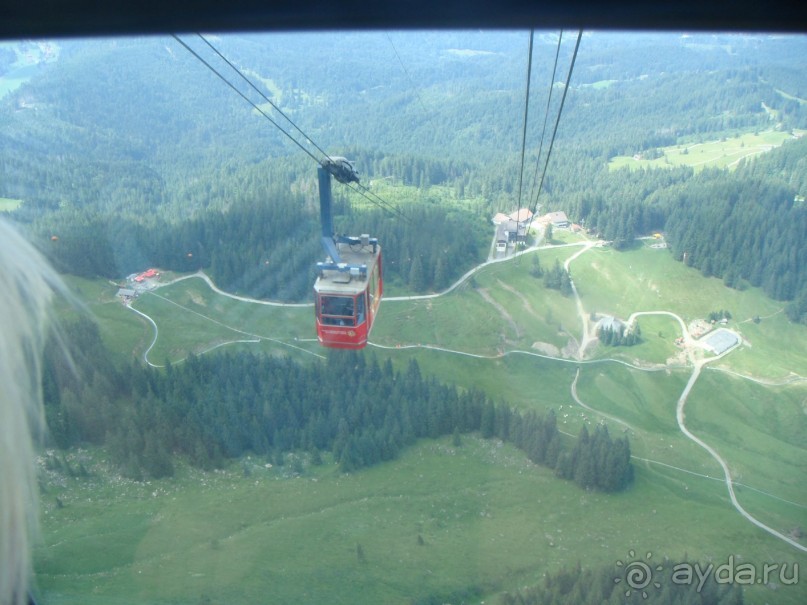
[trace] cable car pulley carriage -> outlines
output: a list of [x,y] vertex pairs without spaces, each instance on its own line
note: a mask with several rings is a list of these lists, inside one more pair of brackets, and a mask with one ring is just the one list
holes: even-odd
[[327,157],[318,168],[318,177],[322,234],[321,241],[327,257],[326,261],[317,263],[318,276],[314,286],[317,336],[321,345],[334,348],[357,349],[365,347],[383,295],[383,283],[381,249],[376,238],[364,234],[358,237],[334,234],[332,215],[331,176],[346,184],[359,181],[358,174],[350,162],[342,157]]

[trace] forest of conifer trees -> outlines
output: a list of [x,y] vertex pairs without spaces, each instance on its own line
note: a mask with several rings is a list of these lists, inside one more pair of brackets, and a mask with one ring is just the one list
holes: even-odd
[[[288,151],[275,130],[258,120],[226,87],[210,86],[193,60],[181,60],[164,40],[63,42],[59,62],[0,102],[8,121],[0,136],[1,196],[25,201],[12,216],[29,227],[50,258],[64,272],[117,279],[151,264],[182,272],[205,268],[220,286],[254,296],[291,300],[308,298],[309,269],[318,258],[314,170],[308,158]],[[806,315],[805,208],[805,140],[791,141],[730,171],[683,168],[608,171],[607,161],[617,154],[658,153],[660,148],[775,128],[786,133],[807,126],[804,105],[795,100],[806,89],[797,46],[786,40],[733,40],[733,54],[703,53],[673,37],[655,40],[653,57],[630,52],[606,34],[595,35],[582,62],[542,192],[542,207],[559,209],[622,249],[637,236],[662,229],[676,258],[735,287],[760,286],[774,299],[790,301],[787,317],[800,322]],[[306,44],[366,50],[363,75],[342,66],[310,65],[290,47],[267,54],[256,40],[236,38],[223,43],[226,51],[270,75],[279,100],[317,140],[327,135],[357,164],[363,178],[388,180],[424,191],[434,185],[450,188],[456,197],[482,200],[474,212],[452,212],[443,207],[407,208],[413,223],[342,206],[340,212],[351,221],[337,228],[379,234],[392,281],[416,292],[439,290],[485,256],[485,223],[495,211],[516,209],[519,177],[517,111],[521,96],[511,94],[522,57],[513,35],[479,35],[477,42],[498,50],[471,63],[452,56],[433,64],[442,43],[435,33],[410,49],[413,69],[435,100],[425,105],[411,96],[411,82],[368,58],[385,51],[373,37],[350,36],[350,41],[306,38]],[[526,166],[538,164],[535,148],[527,146]],[[536,184],[526,181],[530,197]],[[538,54],[539,65],[550,57]]]
[[[353,352],[332,351],[326,364],[303,365],[289,360],[245,353],[214,354],[191,358],[163,371],[132,364],[115,365],[105,353],[96,326],[85,318],[64,326],[68,341],[75,344],[82,375],[72,375],[63,358],[50,357],[45,382],[46,408],[52,441],[62,448],[88,443],[107,446],[112,458],[128,476],[136,478],[170,476],[177,456],[208,470],[250,452],[280,466],[288,452],[306,452],[315,460],[327,451],[346,473],[396,458],[403,449],[419,439],[471,433],[512,443],[536,464],[556,470],[557,475],[586,488],[609,492],[625,489],[633,479],[628,437],[611,438],[605,425],[597,425],[592,436],[584,427],[572,449],[558,431],[555,413],[517,412],[504,402],[496,403],[479,390],[463,390],[423,376],[416,361],[412,360],[405,371],[396,371],[389,360],[380,365],[374,356]],[[92,363],[93,358],[108,360],[100,364]]]

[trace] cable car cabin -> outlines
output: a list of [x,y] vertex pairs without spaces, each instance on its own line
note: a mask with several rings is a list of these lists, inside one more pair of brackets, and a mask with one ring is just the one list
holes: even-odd
[[317,264],[319,275],[314,285],[317,333],[320,344],[327,347],[349,349],[359,349],[365,347],[382,298],[383,288],[381,248],[376,241],[362,235],[362,238],[351,238],[352,242],[336,243],[341,263],[326,262]]

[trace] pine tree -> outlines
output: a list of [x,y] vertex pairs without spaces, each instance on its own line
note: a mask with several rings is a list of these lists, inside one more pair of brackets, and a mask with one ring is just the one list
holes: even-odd
[[427,279],[421,258],[419,255],[414,257],[411,266],[409,274],[409,285],[410,289],[416,292],[423,292],[427,287]]
[[315,446],[311,454],[311,464],[315,466],[322,466],[323,462],[320,451]]
[[456,425],[455,427],[452,436],[452,443],[453,447],[460,447],[462,444],[461,436],[460,435],[459,429]]
[[581,448],[575,461],[575,465],[573,479],[578,485],[585,489],[593,488],[596,480],[595,469],[595,463],[592,451],[588,446]]
[[560,292],[564,297],[568,297],[572,295],[573,291],[571,279],[567,271],[563,270],[561,274],[560,285]]
[[437,259],[434,275],[434,281],[433,286],[436,291],[441,291],[448,287],[450,278],[448,268],[448,262],[445,255],[440,255]]
[[480,428],[480,430],[482,437],[488,439],[494,436],[495,432],[495,423],[496,411],[493,403],[489,401],[483,406]]
[[540,261],[539,255],[533,252],[530,273],[531,277],[540,278],[543,276],[544,272],[541,266]]

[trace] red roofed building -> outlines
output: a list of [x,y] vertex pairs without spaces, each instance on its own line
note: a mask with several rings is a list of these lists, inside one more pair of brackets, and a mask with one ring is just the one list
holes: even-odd
[[519,223],[524,223],[531,220],[534,214],[527,208],[522,208],[510,214],[508,218]]
[[509,216],[503,213],[499,212],[493,217],[492,221],[494,225],[499,225],[506,222],[510,220]]
[[556,211],[548,213],[539,219],[539,222],[544,225],[551,224],[555,227],[562,228],[567,228],[571,225],[569,220],[564,211]]

